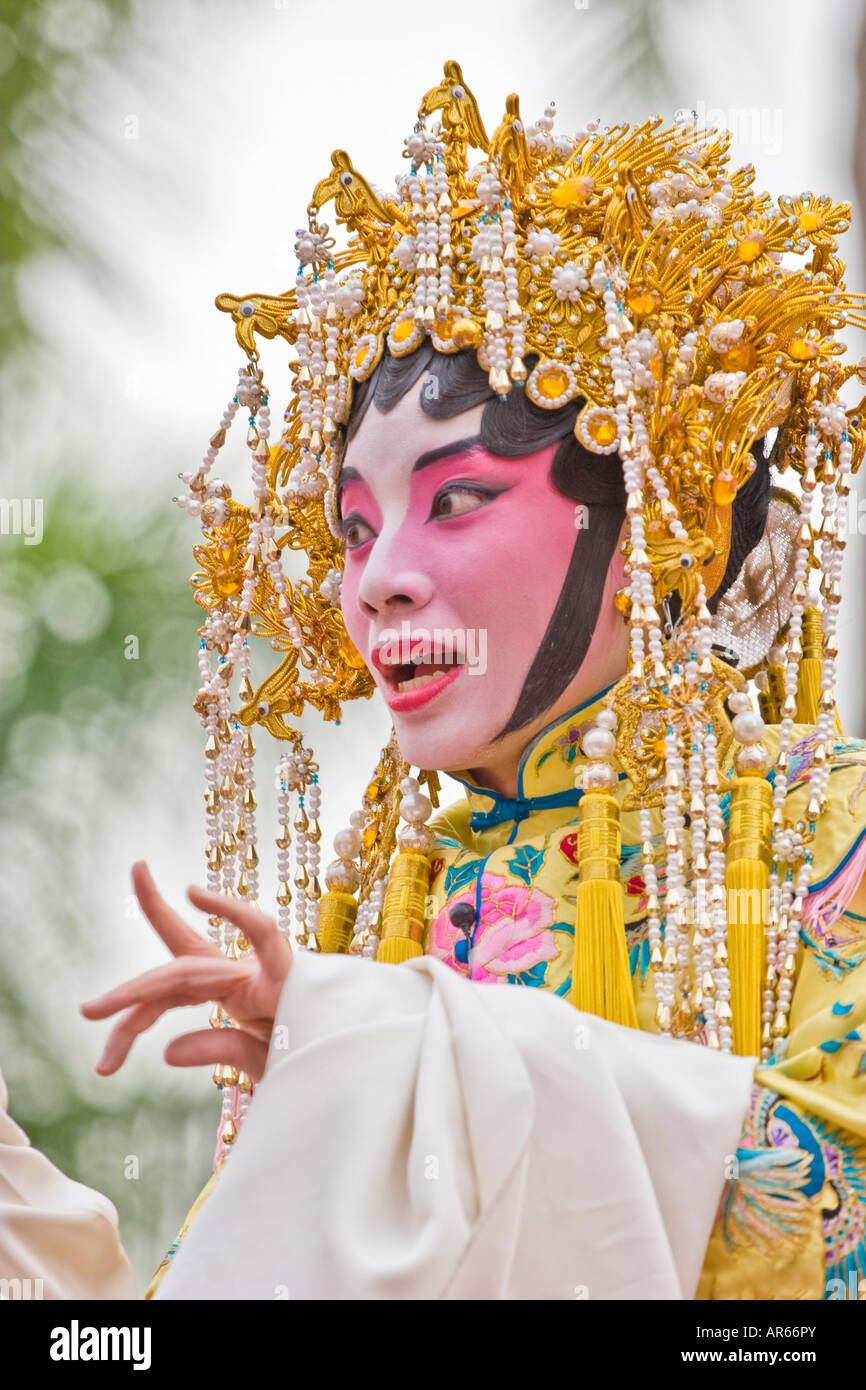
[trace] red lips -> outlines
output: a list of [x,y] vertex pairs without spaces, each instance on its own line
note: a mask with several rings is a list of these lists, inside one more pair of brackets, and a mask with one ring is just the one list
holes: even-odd
[[[425,685],[404,691],[397,690],[398,684],[416,676],[431,674],[447,663],[430,661],[397,663],[384,660],[381,653],[384,648],[374,648],[371,654],[370,663],[386,682],[386,700],[390,709],[396,712],[406,713],[426,705],[458,677],[463,664],[455,664],[451,670],[447,670],[438,678],[428,681]],[[410,637],[404,649],[417,650],[417,642]]]

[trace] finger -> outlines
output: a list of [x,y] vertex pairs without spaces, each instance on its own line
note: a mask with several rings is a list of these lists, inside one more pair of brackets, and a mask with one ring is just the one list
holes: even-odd
[[178,1067],[219,1064],[230,1065],[244,1071],[254,1080],[259,1080],[264,1072],[268,1049],[268,1045],[240,1029],[230,1028],[222,1028],[197,1031],[179,1036],[169,1043],[164,1054],[166,1062]]
[[161,1002],[136,1005],[129,1009],[117,1023],[110,1034],[100,1057],[94,1068],[98,1075],[107,1076],[117,1071],[125,1060],[137,1036],[148,1029],[165,1011]]
[[206,940],[183,920],[180,915],[169,906],[158,891],[145,861],[139,861],[134,864],[131,872],[132,882],[139,902],[145,915],[158,934],[174,955],[215,954],[219,949]]
[[246,903],[193,885],[187,891],[191,902],[202,911],[223,916],[242,931],[255,948],[257,956],[265,972],[273,979],[281,982],[287,974],[291,961],[291,948],[281,935],[273,919]]
[[206,1002],[239,983],[248,976],[248,969],[241,963],[229,960],[218,954],[212,958],[181,957],[170,963],[147,972],[80,1006],[83,1015],[92,1020],[103,1019],[135,1004],[163,1000],[165,1008]]

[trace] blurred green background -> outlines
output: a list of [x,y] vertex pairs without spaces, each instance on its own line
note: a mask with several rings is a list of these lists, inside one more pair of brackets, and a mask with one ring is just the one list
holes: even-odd
[[[555,96],[564,130],[598,115],[607,123],[701,104],[728,116],[738,138],[737,153],[775,193],[811,186],[862,203],[864,176],[864,5],[848,1],[707,5],[700,0],[486,0],[471,7],[449,0],[416,15],[394,0],[360,6],[345,0],[162,0],[6,0],[0,13],[0,352],[0,493],[4,499],[41,499],[45,528],[40,545],[0,534],[0,809],[3,964],[0,980],[0,1057],[14,1117],[59,1168],[112,1197],[141,1290],[210,1170],[218,1107],[208,1074],[166,1068],[163,1043],[204,1016],[165,1020],[136,1049],[118,1077],[102,1081],[91,1071],[107,1029],[81,1020],[78,1003],[165,957],[130,896],[128,864],[143,856],[174,903],[202,866],[200,727],[193,711],[198,617],[188,585],[195,526],[170,505],[177,472],[193,466],[232,390],[239,359],[230,324],[212,308],[216,292],[278,291],[291,281],[293,229],[333,147],[345,145],[375,182],[389,185],[421,94],[438,79],[444,59],[457,57],[492,129],[512,89],[530,120]],[[340,734],[314,720],[308,733],[322,754],[326,832],[346,823],[388,727],[383,709],[372,703],[348,712]],[[852,733],[862,731],[862,546],[851,544],[841,712]],[[286,395],[286,368],[276,347],[264,359],[276,398]],[[865,283],[860,231],[848,238],[852,284]],[[270,841],[267,795],[263,797],[261,841]]]

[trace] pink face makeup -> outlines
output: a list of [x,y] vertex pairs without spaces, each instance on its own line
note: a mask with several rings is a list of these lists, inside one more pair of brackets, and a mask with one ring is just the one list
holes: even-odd
[[[449,420],[432,420],[419,409],[423,379],[386,415],[371,407],[345,453],[340,505],[347,546],[341,605],[349,635],[363,656],[390,708],[402,753],[415,766],[462,772],[488,769],[493,777],[516,761],[533,734],[557,716],[557,708],[494,745],[490,742],[511,715],[565,580],[581,521],[574,502],[554,490],[549,477],[556,443],[521,459],[504,459],[487,453],[478,440],[483,404]],[[583,698],[580,676],[589,696],[606,684],[598,656],[605,643],[600,620],[581,671],[557,703],[563,713]],[[611,611],[606,658],[609,665],[613,637],[623,625],[606,590],[605,602]]]

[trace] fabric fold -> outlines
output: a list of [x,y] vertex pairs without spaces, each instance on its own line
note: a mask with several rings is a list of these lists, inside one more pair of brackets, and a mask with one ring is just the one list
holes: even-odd
[[137,1297],[131,1267],[119,1238],[117,1212],[110,1200],[98,1192],[65,1176],[38,1150],[32,1147],[26,1134],[6,1112],[9,1097],[0,1074],[0,1278],[3,1282],[0,1297],[43,1299],[132,1299]]
[[754,1062],[642,1034],[579,1013],[554,995],[526,989],[493,989],[463,980],[429,955],[397,968],[354,957],[298,955],[282,993],[268,1062],[234,1152],[155,1294],[155,1298],[496,1299],[692,1298],[725,1178],[725,1161],[736,1149],[752,1083]]

